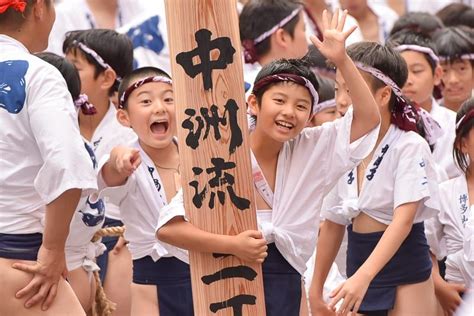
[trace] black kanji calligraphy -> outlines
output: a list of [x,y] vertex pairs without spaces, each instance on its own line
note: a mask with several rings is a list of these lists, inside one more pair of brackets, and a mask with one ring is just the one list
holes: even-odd
[[[195,39],[197,43],[197,47],[191,51],[179,53],[176,57],[176,62],[182,66],[187,75],[193,78],[202,73],[204,89],[208,90],[212,89],[212,71],[215,69],[224,69],[233,62],[233,56],[236,51],[231,42],[230,38],[226,37],[221,37],[211,40],[212,32],[206,29],[200,29],[195,34]],[[211,60],[211,50],[217,49],[219,53],[217,60]],[[196,65],[193,60],[195,57],[199,57],[200,63]]]

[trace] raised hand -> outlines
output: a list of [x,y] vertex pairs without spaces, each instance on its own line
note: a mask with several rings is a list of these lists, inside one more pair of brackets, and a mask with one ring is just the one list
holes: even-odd
[[343,11],[341,16],[339,18],[340,12],[337,8],[334,14],[331,18],[329,13],[325,9],[322,15],[322,23],[323,41],[321,42],[317,37],[313,36],[310,38],[312,42],[321,53],[328,59],[337,65],[342,62],[347,57],[346,53],[345,44],[346,40],[358,26],[352,26],[348,31],[343,31],[347,14],[347,10]]
[[38,257],[36,262],[32,264],[14,263],[12,267],[25,272],[33,274],[32,280],[23,288],[16,293],[16,298],[26,298],[25,307],[29,308],[39,303],[42,305],[42,310],[47,310],[53,302],[57,294],[58,284],[61,277],[65,277],[67,271],[66,269],[65,254],[63,250],[50,250],[41,246],[38,253]]

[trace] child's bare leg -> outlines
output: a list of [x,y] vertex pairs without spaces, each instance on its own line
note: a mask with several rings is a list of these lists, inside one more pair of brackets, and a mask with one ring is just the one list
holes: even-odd
[[140,315],[159,316],[158,294],[156,285],[145,285],[132,283],[131,287],[132,297],[132,311],[131,315]]
[[116,309],[113,315],[116,316],[129,316],[131,312],[131,293],[132,271],[132,262],[131,255],[127,247],[119,246],[120,240],[119,241],[114,249],[108,253],[108,263],[106,276],[104,282],[104,290],[108,299],[115,303],[116,303]]
[[394,309],[389,312],[389,316],[399,316],[422,315],[437,315],[437,301],[435,295],[433,282],[431,276],[428,280],[419,283],[399,286],[397,288],[395,304]]
[[80,303],[69,284],[62,278],[59,283],[56,297],[50,308],[46,311],[41,311],[41,304],[36,304],[34,307],[27,309],[24,306],[26,299],[16,299],[15,293],[25,286],[32,279],[33,275],[22,271],[11,268],[12,264],[16,262],[33,263],[29,261],[13,260],[0,258],[0,295],[2,302],[0,305],[0,315],[20,315],[24,316],[33,315],[51,316],[56,315],[85,316],[85,312],[82,308]]
[[88,315],[92,313],[92,308],[95,297],[95,281],[92,277],[92,275],[86,271],[82,267],[71,271],[68,274],[68,280],[81,305]]

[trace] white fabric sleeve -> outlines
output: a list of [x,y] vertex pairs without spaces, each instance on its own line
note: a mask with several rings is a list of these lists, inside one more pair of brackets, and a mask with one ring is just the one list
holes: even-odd
[[339,183],[334,186],[334,187],[324,198],[321,210],[321,217],[332,222],[342,225],[348,225],[351,223],[351,219],[344,213],[343,206],[344,202],[342,198],[339,193],[338,186]]
[[425,233],[428,244],[430,246],[430,250],[436,257],[439,260],[443,259],[447,254],[446,246],[446,242],[442,235],[444,235],[443,230],[443,224],[439,221],[439,217],[435,216],[426,220],[424,223],[425,227]]
[[[67,190],[75,188],[88,191],[97,189],[97,179],[93,167],[93,163],[86,149],[78,128],[78,122],[72,99],[65,82],[58,70],[52,67],[46,68],[36,72],[31,79],[32,84],[29,88],[28,97],[34,98],[28,100],[28,107],[29,123],[44,162],[39,171],[34,181],[35,189],[47,204],[54,200]],[[87,195],[92,192],[82,192]]]
[[156,230],[157,231],[167,223],[175,217],[183,217],[187,222],[188,220],[186,217],[185,211],[184,204],[183,190],[181,188],[177,193],[172,199],[169,204],[165,206],[159,211],[159,215],[158,222]]
[[410,142],[398,150],[397,156],[398,158],[398,164],[395,169],[394,200],[394,210],[401,205],[412,202],[423,201],[418,207],[417,221],[426,219],[436,215],[436,211],[440,209],[439,202],[439,191],[436,172],[433,166],[433,162],[428,144],[422,138],[417,135],[412,135],[415,136]]

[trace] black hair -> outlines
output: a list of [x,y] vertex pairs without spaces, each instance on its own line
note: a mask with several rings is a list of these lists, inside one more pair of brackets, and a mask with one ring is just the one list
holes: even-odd
[[321,76],[328,77],[332,80],[335,76],[335,67],[331,66],[327,58],[323,55],[321,53],[314,45],[311,45],[308,50],[308,52],[304,59],[309,65],[316,74]]
[[[280,59],[272,62],[264,66],[257,75],[255,80],[254,85],[263,78],[273,75],[278,74],[284,73],[297,75],[301,77],[306,78],[314,87],[317,92],[319,89],[319,84],[314,73],[311,70],[308,64],[304,60],[298,59]],[[268,89],[275,84],[270,84],[265,86],[258,90],[255,94],[260,107],[263,95]]]
[[436,16],[442,20],[445,26],[455,26],[464,25],[469,27],[474,28],[474,9],[470,6],[465,4],[459,3],[453,3],[446,6],[437,12]]
[[[467,155],[463,154],[459,148],[460,147],[462,138],[466,137],[470,131],[474,128],[474,119],[470,119],[467,123],[463,124],[459,129],[456,129],[456,135],[453,148],[453,156],[456,162],[456,163],[463,172],[466,173],[469,166],[469,161]],[[474,98],[470,98],[463,103],[457,113],[456,118],[456,123],[458,123],[464,115],[465,115],[470,111],[474,109]]]
[[[14,8],[10,7],[4,12],[0,14],[0,25],[5,25],[9,28],[16,28],[22,25],[26,18],[30,13],[34,3],[37,1],[33,0],[23,0],[26,4],[24,12],[17,12]],[[53,5],[53,0],[45,0],[45,4],[49,7]]]
[[43,60],[57,68],[64,78],[66,82],[69,91],[71,95],[73,100],[75,100],[79,97],[81,90],[81,83],[79,75],[77,70],[74,65],[65,58],[56,54],[48,52],[41,52],[34,55]]
[[[416,45],[429,48],[432,50],[435,55],[438,55],[438,51],[434,43],[431,38],[422,33],[418,33],[408,30],[403,30],[389,37],[386,43],[389,46],[395,48],[401,45]],[[427,54],[426,53],[422,53],[430,66],[434,75],[434,73],[437,65],[437,61]]]
[[[435,33],[434,37],[434,41],[436,46],[438,50],[439,55],[448,59],[448,62],[452,62],[458,60],[461,55],[474,53],[474,31],[467,27],[460,26],[456,27],[447,27]],[[471,60],[471,63],[474,67],[474,61]]]
[[389,35],[393,35],[398,32],[403,30],[407,30],[425,34],[431,36],[438,30],[442,29],[444,26],[442,21],[437,17],[431,14],[424,12],[410,12],[403,15],[395,22]]
[[[276,25],[289,15],[296,9],[303,4],[297,0],[251,0],[245,4],[239,16],[239,25],[241,41],[248,40],[253,40]],[[255,49],[258,56],[266,55],[270,51],[271,47],[270,37],[255,45]],[[300,14],[298,14],[281,28],[284,30],[293,38],[296,25],[300,18]]]
[[[117,76],[123,78],[133,70],[133,46],[130,40],[125,34],[121,34],[113,30],[105,29],[91,29],[87,30],[73,31],[66,33],[66,38],[63,44],[63,52],[66,54],[70,52],[75,55],[79,53],[95,68],[94,78],[98,78],[99,74],[106,70],[91,56],[83,51],[77,46],[77,42],[82,43],[94,51],[116,72]],[[118,81],[112,87],[109,92],[111,96],[118,88]]]
[[326,77],[320,76],[316,76],[318,83],[319,87],[318,89],[319,99],[319,103],[330,100],[335,98],[335,81],[332,79]]
[[[138,68],[134,70],[123,78],[118,89],[118,93],[119,99],[125,91],[134,83],[138,80],[142,79],[146,77],[155,76],[161,76],[172,79],[171,78],[168,73],[161,69],[154,67],[148,66],[150,67],[146,67]],[[128,105],[127,101],[123,105],[123,109],[126,109]]]
[[[375,42],[359,42],[351,45],[346,49],[349,56],[354,62],[358,62],[377,69],[394,81],[399,87],[403,87],[408,77],[408,73],[407,64],[400,54],[400,53],[390,47],[379,44]],[[369,85],[374,92],[387,85],[380,80],[372,76]],[[389,103],[389,110],[394,111],[396,104],[396,96],[393,91]]]

